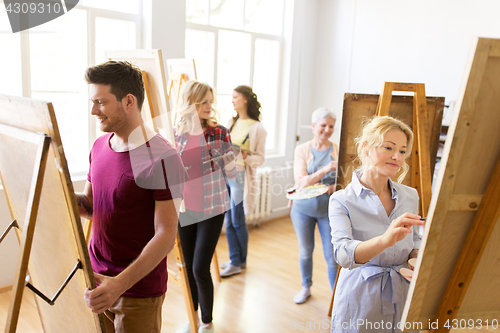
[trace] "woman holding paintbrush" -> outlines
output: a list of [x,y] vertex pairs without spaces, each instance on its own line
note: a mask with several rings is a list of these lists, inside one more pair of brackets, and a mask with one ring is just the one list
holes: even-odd
[[229,249],[230,261],[221,265],[221,276],[226,277],[241,273],[242,268],[246,267],[248,243],[248,231],[245,218],[245,214],[251,213],[259,188],[255,185],[256,169],[265,162],[265,145],[267,133],[260,121],[261,115],[261,105],[251,87],[242,85],[235,88],[232,95],[232,103],[236,113],[228,125],[231,135],[233,144],[242,150],[237,160],[237,174],[235,178],[228,180],[231,199],[231,209],[225,214],[226,233]]
[[[181,86],[179,102],[176,108],[176,120],[175,135],[176,147],[181,157],[190,179],[186,182],[184,195],[185,211],[179,215],[179,226],[178,230],[185,261],[190,288],[196,314],[198,321],[198,303],[201,309],[201,320],[198,324],[200,333],[214,333],[214,327],[212,323],[213,299],[214,290],[210,270],[210,264],[222,229],[224,214],[230,207],[230,200],[227,188],[226,179],[231,179],[235,177],[237,170],[231,141],[228,129],[216,123],[212,106],[213,100],[213,90],[209,85],[196,81],[188,81]],[[177,331],[177,333],[190,332],[189,322]]]
[[[380,332],[402,332],[400,321],[408,290],[410,285],[400,273],[401,268],[407,268],[408,259],[416,257],[420,243],[418,236],[418,226],[423,224],[418,215],[419,198],[416,190],[401,184],[409,168],[405,161],[411,154],[413,134],[409,126],[396,119],[387,116],[373,118],[364,127],[361,134],[356,140],[358,158],[361,162],[361,167],[353,172],[351,183],[343,190],[333,193],[329,202],[329,216],[332,232],[333,254],[336,261],[343,268],[340,273],[336,290],[332,315],[332,332],[353,333],[374,331],[372,324],[378,325]],[[397,175],[401,168],[403,171],[396,182],[390,179]],[[353,321],[355,325],[344,325]]]
[[337,170],[338,153],[339,149],[337,144],[333,143],[329,140],[333,133],[336,120],[336,116],[331,110],[322,107],[317,109],[312,113],[311,122],[313,134],[313,139],[296,147],[294,155],[294,170],[295,188],[303,188],[320,183],[327,187],[327,192],[321,195],[307,199],[293,200],[290,214],[297,236],[299,248],[299,263],[302,279],[302,288],[294,297],[294,303],[303,304],[311,295],[313,268],[313,255],[315,240],[315,230],[317,225],[321,239],[330,285],[333,291],[338,266],[333,259],[333,249],[331,241],[331,231],[328,216],[328,202],[330,194],[335,191]]

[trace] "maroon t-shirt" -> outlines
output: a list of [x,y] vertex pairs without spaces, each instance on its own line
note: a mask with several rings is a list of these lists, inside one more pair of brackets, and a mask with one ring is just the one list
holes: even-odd
[[[178,152],[162,137],[157,135],[145,144],[128,152],[115,152],[110,147],[109,141],[114,134],[110,133],[99,138],[95,142],[90,154],[90,166],[87,178],[92,185],[93,199],[93,231],[89,249],[93,271],[108,276],[116,276],[131,264],[139,255],[155,234],[154,219],[155,201],[169,200],[182,197],[187,176]],[[166,293],[168,276],[165,257],[156,268],[123,294],[123,296],[140,298],[157,297]]]

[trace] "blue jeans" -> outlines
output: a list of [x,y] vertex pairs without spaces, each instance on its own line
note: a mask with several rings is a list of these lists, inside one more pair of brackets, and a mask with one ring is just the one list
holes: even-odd
[[225,213],[226,234],[228,243],[231,265],[236,266],[240,266],[241,263],[246,263],[248,244],[248,232],[243,205],[245,171],[238,171],[236,178],[227,180],[231,199],[231,209]]
[[327,264],[328,276],[332,290],[333,290],[335,282],[338,266],[333,257],[333,246],[331,240],[331,229],[328,216],[319,218],[308,215],[298,209],[294,209],[293,204],[290,214],[298,239],[299,247],[299,261],[302,277],[302,286],[306,288],[311,287],[312,283],[313,258],[314,242],[314,234],[316,223],[318,227],[322,241],[324,256]]

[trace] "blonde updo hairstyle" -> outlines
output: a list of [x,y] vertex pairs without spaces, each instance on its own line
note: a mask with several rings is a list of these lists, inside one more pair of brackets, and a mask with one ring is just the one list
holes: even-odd
[[[217,121],[215,109],[212,109],[211,117],[207,120],[199,119],[197,112],[196,105],[203,104],[207,97],[210,91],[214,97],[213,89],[208,84],[193,80],[191,80],[182,84],[178,101],[175,110],[175,116],[174,123],[176,127],[177,136],[184,133],[189,132],[194,128],[194,120],[203,122],[201,125],[216,126]],[[213,104],[213,99],[209,102]]]
[[360,136],[358,136],[355,140],[357,152],[357,157],[360,161],[360,169],[362,173],[370,167],[368,163],[368,154],[371,149],[379,147],[383,144],[385,135],[388,131],[395,130],[403,131],[407,138],[407,149],[405,155],[405,162],[403,166],[403,171],[398,178],[398,183],[401,183],[404,179],[409,169],[406,159],[411,155],[413,140],[413,133],[410,127],[403,122],[390,116],[385,116],[381,117],[377,116],[367,121],[364,125]]

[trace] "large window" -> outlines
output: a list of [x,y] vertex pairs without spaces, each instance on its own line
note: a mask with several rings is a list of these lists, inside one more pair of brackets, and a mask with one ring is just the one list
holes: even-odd
[[87,85],[84,79],[84,72],[87,67],[105,61],[105,51],[134,49],[140,44],[141,10],[141,0],[81,0],[76,7],[62,16],[46,23],[23,32],[12,34],[4,4],[0,1],[0,60],[9,80],[0,80],[0,94],[23,96],[48,101],[53,103],[70,172],[74,175],[87,173],[88,167],[88,153],[92,143],[98,134],[94,117],[90,116]]
[[195,59],[198,79],[213,86],[216,92],[215,106],[220,115],[221,123],[225,125],[234,113],[231,101],[232,90],[239,85],[248,85],[252,87],[262,105],[262,121],[268,132],[266,147],[267,153],[274,153],[278,151],[277,130],[277,120],[280,107],[279,98],[281,83],[281,64],[283,37],[284,0],[186,0],[186,38],[185,57]]

